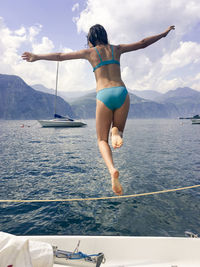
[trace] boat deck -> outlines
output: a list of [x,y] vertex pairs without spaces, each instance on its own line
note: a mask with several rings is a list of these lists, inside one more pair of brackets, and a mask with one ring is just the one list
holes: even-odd
[[[153,237],[118,237],[102,236],[98,237],[92,236],[29,236],[30,240],[35,240],[47,242],[61,250],[74,251],[80,239],[79,251],[88,254],[97,254],[101,252],[105,255],[106,262],[101,264],[101,267],[123,267],[127,266],[152,267],[200,267],[200,240],[199,238]],[[54,261],[54,267],[73,266],[85,266],[92,267],[96,265],[94,264],[79,260],[64,260],[65,264]]]

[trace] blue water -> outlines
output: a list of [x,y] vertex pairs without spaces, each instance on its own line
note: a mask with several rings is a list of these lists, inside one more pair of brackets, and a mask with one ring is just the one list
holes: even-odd
[[[113,196],[108,172],[99,153],[96,141],[95,120],[88,120],[86,128],[43,128],[35,121],[0,121],[0,199],[41,199],[80,198]],[[184,231],[191,231],[195,233],[200,233],[200,188],[196,188],[177,192],[133,198],[78,202],[24,203],[0,203],[0,231],[21,235],[119,235],[140,236],[184,236]],[[192,125],[189,120],[128,120],[124,137],[124,146],[113,153],[116,166],[120,172],[120,177],[124,190],[124,194],[131,194],[155,191],[200,184],[200,125]],[[21,128],[22,123],[25,127]]]

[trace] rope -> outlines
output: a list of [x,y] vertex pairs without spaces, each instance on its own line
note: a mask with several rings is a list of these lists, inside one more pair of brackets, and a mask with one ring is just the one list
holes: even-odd
[[0,200],[0,203],[6,202],[9,203],[11,202],[16,203],[24,203],[43,202],[65,202],[84,201],[90,201],[103,200],[116,199],[129,198],[133,198],[142,196],[146,196],[159,194],[172,192],[185,190],[195,188],[200,187],[200,183],[196,185],[178,188],[170,189],[159,191],[143,193],[134,194],[130,195],[114,196],[97,197],[85,198],[78,198],[60,199],[34,199],[36,200],[31,199],[23,200],[24,199],[19,200],[15,199],[13,200],[9,199],[5,200]]

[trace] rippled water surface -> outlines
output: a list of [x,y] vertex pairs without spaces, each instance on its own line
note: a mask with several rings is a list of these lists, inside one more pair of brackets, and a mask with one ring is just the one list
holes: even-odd
[[[83,198],[109,196],[113,196],[108,172],[99,153],[96,141],[95,120],[88,120],[86,128],[43,128],[35,121],[0,121],[0,199],[38,199]],[[200,188],[181,191],[143,197],[105,200],[76,202],[0,203],[0,231],[23,235],[25,234],[32,235],[90,235],[183,236],[185,230],[200,234]],[[162,190],[200,184],[200,125],[192,125],[190,121],[170,120],[128,120],[124,137],[124,145],[120,150],[114,151],[114,161],[120,172],[121,182],[124,187],[124,195]],[[24,123],[24,128],[20,127]]]

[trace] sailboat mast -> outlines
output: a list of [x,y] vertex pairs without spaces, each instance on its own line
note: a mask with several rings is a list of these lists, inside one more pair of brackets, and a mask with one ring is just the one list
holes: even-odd
[[57,61],[57,68],[56,77],[56,81],[55,96],[54,111],[54,117],[56,113],[57,96],[57,92],[58,82],[58,77],[59,65],[59,61]]

